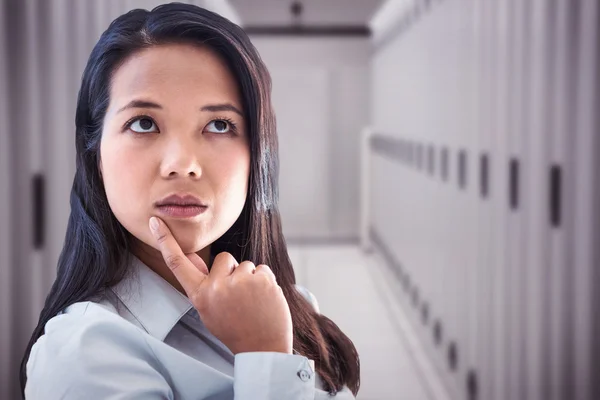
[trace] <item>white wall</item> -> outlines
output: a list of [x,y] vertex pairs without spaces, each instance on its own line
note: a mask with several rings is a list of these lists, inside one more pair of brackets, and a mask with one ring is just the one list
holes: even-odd
[[[598,118],[592,116],[600,95],[598,68],[598,4],[596,0],[521,1],[485,2],[474,0],[446,0],[426,2],[389,0],[399,11],[394,21],[381,17],[379,23],[387,26],[376,34],[377,49],[372,60],[372,129],[389,143],[405,143],[434,148],[435,170],[433,175],[404,158],[373,148],[372,166],[371,226],[401,267],[407,290],[400,297],[453,398],[469,398],[469,376],[477,377],[478,399],[596,399],[598,387],[592,374],[600,362],[591,332],[598,329],[598,317],[591,311],[599,289],[589,284],[598,266],[591,245],[599,230],[593,201],[598,185]],[[550,174],[553,166],[562,170],[560,198],[562,219],[558,226],[551,222]],[[509,168],[512,159],[519,161],[518,208],[510,207]],[[489,156],[489,196],[481,196],[481,155]],[[467,156],[466,188],[458,186],[458,155],[464,151]],[[441,179],[440,156],[443,148],[449,149],[449,180]],[[449,369],[448,354],[453,345],[458,351],[457,369]],[[441,343],[432,340],[436,321],[444,328]],[[427,305],[430,318],[423,323],[422,310]]]
[[[367,38],[303,38],[255,36],[251,38],[273,77],[274,106],[279,127],[281,171],[280,175],[281,209],[284,233],[288,239],[323,238],[357,238],[359,214],[359,134],[369,117],[369,87],[368,62],[370,55],[370,45]],[[319,114],[303,112],[301,105],[310,103],[312,98],[318,104]],[[296,79],[306,79],[308,86],[297,85]],[[323,133],[316,135],[314,131],[306,130],[311,126]],[[300,188],[295,182],[304,182]]]
[[[87,2],[76,0],[7,0],[0,3],[0,160],[0,279],[0,398],[18,398],[18,368],[26,344],[36,324],[46,296],[55,277],[58,258],[63,245],[70,208],[69,196],[75,169],[74,119],[76,99],[84,66],[96,41],[112,20],[132,8],[150,8],[163,2],[159,0],[112,0]],[[45,242],[42,249],[33,249],[33,191],[32,179],[35,174],[43,174],[45,187]]]
[[[7,88],[8,84],[7,67],[4,63],[0,63],[0,320],[4,326],[10,325],[4,322],[12,320],[11,280],[12,274],[12,236],[10,219],[11,215],[11,196],[8,190],[11,186],[11,146],[9,141],[8,110],[9,93]],[[8,398],[11,394],[11,381],[15,375],[10,372],[13,368],[11,350],[12,330],[5,328],[0,330],[0,380],[0,398]],[[5,59],[8,53],[4,42],[0,40],[0,59]],[[0,29],[5,29],[5,17],[4,8],[0,6]]]

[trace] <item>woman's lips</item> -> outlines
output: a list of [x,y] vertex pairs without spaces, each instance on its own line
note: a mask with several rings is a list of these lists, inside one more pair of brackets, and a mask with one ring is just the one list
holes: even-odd
[[208,207],[204,206],[192,205],[163,205],[155,207],[163,214],[170,217],[177,218],[187,218],[194,217],[203,213]]

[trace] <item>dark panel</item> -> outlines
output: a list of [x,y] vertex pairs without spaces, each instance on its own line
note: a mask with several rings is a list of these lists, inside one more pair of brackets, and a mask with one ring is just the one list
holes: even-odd
[[418,307],[419,301],[419,292],[417,287],[415,286],[412,291],[412,303],[415,308]]
[[550,216],[550,222],[552,226],[556,228],[560,227],[561,222],[562,186],[562,173],[560,166],[556,165],[553,165],[550,170],[550,186],[549,184],[550,192],[549,206]]
[[444,147],[441,151],[441,175],[443,180],[446,181],[449,179],[449,153],[448,148]]
[[404,139],[400,139],[400,144],[399,148],[400,150],[400,154],[399,154],[401,162],[406,163],[407,161],[407,151],[406,142]]
[[519,205],[519,161],[515,158],[511,158],[509,166],[509,202],[511,210],[517,210]]
[[405,290],[407,290],[407,282],[408,276],[401,264],[395,258],[392,254],[391,251],[384,242],[382,237],[371,226],[370,231],[370,236],[373,243],[376,246],[395,276],[399,279],[404,286]]
[[442,321],[436,320],[433,327],[433,331],[434,341],[436,345],[440,345],[442,341],[443,337],[443,331],[442,327],[441,322]]
[[448,359],[449,367],[451,371],[455,371],[457,369],[458,365],[458,351],[457,346],[455,342],[451,342],[448,348]]
[[422,323],[426,325],[428,323],[429,317],[429,304],[426,302],[425,301],[422,305],[421,313],[422,317]]
[[414,165],[415,156],[414,143],[409,140],[407,142],[407,149],[408,161],[408,165]]
[[462,189],[466,189],[467,183],[467,155],[465,150],[461,150],[459,153],[458,160],[458,179],[459,187]]
[[428,153],[428,170],[430,175],[435,175],[435,150],[433,145],[432,144],[429,146]]
[[482,198],[486,199],[489,195],[489,175],[490,177],[489,168],[489,156],[485,153],[481,155],[480,162],[480,191]]
[[469,370],[466,380],[467,392],[467,399],[470,400],[478,400],[479,386],[476,372],[473,370]]
[[409,157],[409,143],[402,139],[384,135],[378,135],[380,134],[371,136],[370,144],[372,149],[376,152],[394,160],[400,162],[407,162]]
[[33,245],[34,249],[40,249],[44,247],[45,215],[45,191],[44,176],[40,174],[33,175],[33,186],[32,190],[33,196]]

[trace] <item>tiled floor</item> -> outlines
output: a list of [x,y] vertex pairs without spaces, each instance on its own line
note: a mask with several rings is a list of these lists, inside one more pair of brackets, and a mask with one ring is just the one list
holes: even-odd
[[390,296],[390,288],[386,283],[385,267],[381,258],[376,253],[364,254],[358,246],[346,245],[324,246],[296,246],[289,246],[289,253],[296,271],[297,283],[307,288],[316,296],[322,313],[332,319],[349,337],[354,343],[359,353],[361,362],[361,386],[357,399],[364,400],[438,400],[447,397],[440,388],[424,354],[415,340],[409,324],[400,308]]

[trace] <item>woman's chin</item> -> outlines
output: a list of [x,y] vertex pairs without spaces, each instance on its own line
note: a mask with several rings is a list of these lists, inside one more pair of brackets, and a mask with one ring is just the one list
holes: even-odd
[[[198,252],[210,244],[210,243],[204,244],[204,240],[199,239],[203,236],[201,232],[187,230],[183,231],[177,229],[173,230],[170,230],[177,244],[185,254]],[[138,241],[143,243],[137,243],[140,245],[146,245],[160,252],[160,248],[154,237],[148,233],[145,235],[137,238]]]
[[184,253],[198,252],[209,244],[204,244],[204,241],[200,238],[205,235],[197,230],[185,229],[175,229],[172,233],[177,243]]

